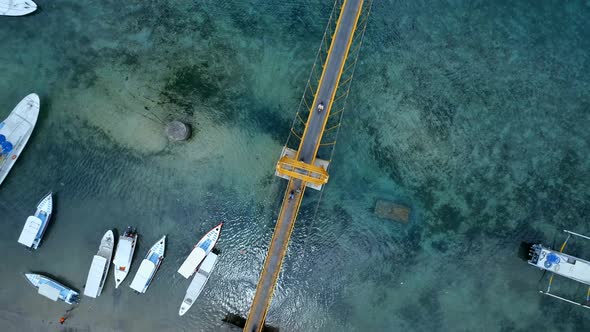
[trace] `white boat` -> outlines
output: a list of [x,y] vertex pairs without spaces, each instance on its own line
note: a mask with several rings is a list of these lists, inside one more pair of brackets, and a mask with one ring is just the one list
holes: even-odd
[[53,205],[52,194],[50,191],[38,204],[34,215],[28,217],[19,237],[18,242],[32,249],[37,249],[49,222],[51,217]]
[[165,242],[166,236],[163,236],[159,241],[152,246],[143,260],[130,286],[131,288],[140,293],[145,293],[160,265],[164,257],[165,247]]
[[69,304],[74,304],[79,302],[79,293],[55,281],[48,277],[38,274],[29,273],[25,274],[26,278],[38,289],[38,293],[54,301],[60,299]]
[[209,278],[212,271],[217,261],[218,257],[215,253],[209,253],[201,265],[190,284],[187,290],[179,311],[180,316],[184,315],[190,308],[198,297],[202,291]]
[[101,293],[105,283],[106,277],[107,277],[113,253],[115,242],[113,231],[109,230],[103,236],[97,253],[93,258],[86,282],[84,291],[84,295],[94,298],[98,297]]
[[120,236],[115,255],[113,262],[115,266],[115,288],[118,288],[129,272],[132,261],[133,256],[137,241],[137,233],[130,226],[124,234],[125,235]]
[[21,16],[29,14],[37,10],[37,5],[33,1],[29,0],[0,0],[0,15],[9,16]]
[[546,291],[539,292],[565,302],[590,309],[590,287],[586,293],[585,301],[580,302],[580,299],[569,299],[552,293],[551,289],[555,274],[559,275],[586,285],[590,286],[590,261],[585,260],[575,256],[564,253],[567,244],[572,236],[583,239],[590,240],[590,237],[567,230],[563,231],[568,234],[566,239],[561,246],[559,251],[546,247],[541,244],[525,244],[528,246],[530,259],[528,263],[538,268],[552,273]]
[[181,275],[187,279],[191,277],[196,271],[198,267],[205,258],[211,251],[218,241],[223,223],[221,223],[208,232],[197,244],[178,270]]
[[28,95],[19,103],[5,120],[0,123],[0,184],[1,184],[21,153],[30,137],[36,123],[38,117],[40,100],[38,96],[34,93]]

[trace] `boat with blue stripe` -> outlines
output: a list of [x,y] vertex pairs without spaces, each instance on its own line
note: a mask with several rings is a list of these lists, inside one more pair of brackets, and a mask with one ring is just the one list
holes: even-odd
[[79,293],[70,288],[69,288],[46,276],[40,274],[29,273],[24,274],[31,284],[37,288],[39,294],[48,298],[56,302],[59,299],[69,304],[75,304],[79,302]]
[[28,217],[19,237],[18,242],[32,249],[37,249],[40,243],[51,217],[53,206],[53,202],[52,193],[50,192],[38,203],[36,211],[34,215]]
[[5,120],[0,123],[0,184],[1,184],[21,154],[31,135],[37,121],[40,105],[40,100],[38,95],[33,93],[28,95],[22,100],[17,105]]
[[205,258],[212,250],[215,246],[220,236],[221,230],[223,223],[221,223],[215,227],[208,232],[197,244],[186,259],[178,270],[181,275],[187,279],[191,277],[197,270],[199,266]]
[[145,293],[145,292],[151,283],[154,277],[164,258],[166,236],[164,236],[152,246],[143,260],[130,286],[134,290],[139,293]]

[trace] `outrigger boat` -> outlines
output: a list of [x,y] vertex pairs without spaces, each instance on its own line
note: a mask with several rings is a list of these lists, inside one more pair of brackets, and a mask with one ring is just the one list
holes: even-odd
[[190,254],[186,259],[178,270],[181,275],[187,279],[191,277],[196,271],[198,267],[205,258],[211,251],[218,241],[223,223],[220,223],[206,234],[197,244],[193,249]]
[[36,123],[38,117],[40,101],[38,95],[33,93],[28,95],[17,105],[6,119],[0,123],[0,184],[1,184],[21,153],[29,139]]
[[586,308],[590,308],[590,288],[588,289],[585,302],[581,303],[550,293],[551,287],[555,274],[565,277],[590,286],[590,262],[564,253],[563,252],[568,242],[572,236],[579,237],[590,241],[590,237],[566,230],[564,230],[568,235],[566,239],[563,243],[559,251],[546,247],[541,244],[533,244],[529,246],[529,255],[531,258],[528,263],[541,269],[552,273],[546,291],[539,291],[543,294],[573,304]]
[[37,249],[43,236],[51,217],[53,206],[52,193],[50,192],[38,203],[36,211],[34,215],[28,217],[19,237],[18,242],[32,249]]
[[38,288],[38,293],[54,301],[60,299],[69,304],[74,304],[79,302],[79,293],[55,281],[50,278],[40,274],[27,273],[29,274],[25,274],[26,277],[32,285]]
[[152,246],[143,260],[130,286],[131,288],[140,293],[145,293],[159,267],[161,263],[164,258],[166,236],[163,236],[160,240]]
[[129,226],[127,230],[124,235],[120,236],[115,255],[113,262],[115,266],[115,288],[118,288],[129,272],[132,261],[133,256],[137,241],[137,235],[136,231]]
[[211,252],[207,256],[196,273],[187,290],[183,301],[179,310],[179,315],[181,316],[185,314],[190,308],[198,297],[202,291],[209,278],[212,271],[216,264],[218,257],[215,253]]
[[105,283],[108,273],[112,257],[115,244],[114,233],[109,229],[102,238],[99,249],[96,255],[94,255],[85,285],[84,295],[94,298],[98,297],[101,293]]
[[29,0],[0,0],[0,15],[9,16],[23,16],[29,14],[37,10],[37,5],[33,1]]

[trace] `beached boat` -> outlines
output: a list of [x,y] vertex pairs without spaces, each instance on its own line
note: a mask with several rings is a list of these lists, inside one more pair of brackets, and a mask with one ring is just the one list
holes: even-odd
[[218,241],[223,223],[221,223],[208,232],[197,244],[178,270],[181,275],[187,279],[195,273],[198,267],[205,258],[211,251]]
[[145,293],[160,265],[164,257],[165,247],[165,242],[166,236],[164,236],[152,246],[143,260],[130,286],[131,288],[140,293]]
[[33,1],[29,0],[0,0],[0,15],[9,16],[21,16],[29,14],[37,10],[37,5]]
[[38,203],[36,211],[34,215],[28,217],[19,237],[18,242],[32,249],[37,249],[49,222],[52,213],[53,205],[52,193],[50,192]]
[[101,293],[107,277],[113,253],[115,242],[114,233],[109,229],[103,236],[97,253],[93,258],[86,282],[84,291],[84,295],[94,298],[98,297]]
[[127,231],[120,237],[118,243],[113,263],[115,266],[115,288],[118,288],[129,272],[132,261],[133,256],[137,241],[137,234],[135,230],[130,227],[128,227]]
[[69,304],[74,304],[79,302],[79,293],[55,281],[50,278],[40,274],[27,273],[25,275],[29,282],[38,289],[38,293],[54,301],[60,299]]
[[6,119],[0,123],[0,184],[1,184],[16,161],[24,148],[30,137],[36,123],[38,117],[40,100],[38,96],[34,93],[28,95],[17,105]]
[[215,253],[209,253],[205,259],[196,273],[187,290],[179,311],[180,316],[184,315],[190,308],[198,297],[202,291],[209,278],[212,271],[217,261],[218,257]]

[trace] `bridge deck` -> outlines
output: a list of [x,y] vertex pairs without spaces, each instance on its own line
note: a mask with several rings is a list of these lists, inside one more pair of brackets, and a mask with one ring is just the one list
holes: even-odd
[[[297,155],[298,159],[312,164],[315,159],[332,104],[354,35],[364,0],[345,0],[341,9],[337,24],[313,103]],[[261,331],[276,284],[281,267],[305,189],[305,183],[297,179],[291,179],[286,190],[280,212],[254,298],[244,329],[246,332]],[[324,111],[317,113],[316,108],[321,101],[325,106]],[[290,199],[290,192],[295,192],[294,198]]]

